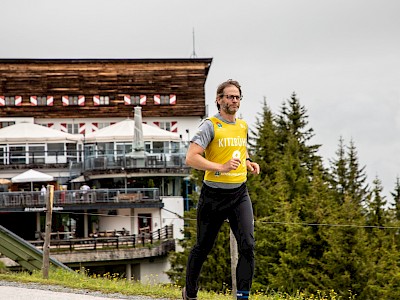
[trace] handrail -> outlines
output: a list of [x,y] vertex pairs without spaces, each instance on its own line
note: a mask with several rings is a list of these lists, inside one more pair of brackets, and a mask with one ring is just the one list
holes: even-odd
[[[24,240],[6,228],[0,225],[0,252],[6,256],[13,260],[29,271],[40,270],[43,264],[43,252],[40,250],[34,247],[28,242]],[[72,271],[72,270],[54,258],[50,258],[51,266],[57,267]]]
[[[149,245],[153,245],[154,243],[161,242],[173,239],[173,225],[166,225],[165,227],[149,233],[144,233],[129,235],[117,235],[106,237],[97,236],[93,235],[92,237],[84,238],[51,239],[49,248],[54,249],[71,251],[86,250],[91,250],[108,249],[112,248],[119,249],[120,247],[129,248],[143,247]],[[28,241],[33,245],[39,249],[43,249],[44,240],[36,240],[34,241]]]
[[89,153],[87,150],[42,150],[34,151],[30,150],[16,151],[3,151],[0,160],[0,167],[7,166],[32,165],[64,165],[69,166],[71,163],[82,166],[85,170],[102,169],[117,169],[122,167],[127,168],[144,167],[148,168],[165,167],[183,167],[186,153],[185,149],[165,149],[161,152],[154,151],[146,152],[140,157],[124,151],[116,150],[104,151],[96,150]]
[[[159,189],[157,188],[123,188],[121,189],[92,189],[87,191],[81,190],[58,190],[54,191],[54,195],[53,206],[64,206],[89,203],[94,204],[126,203],[143,202],[160,202]],[[25,191],[23,192],[0,192],[0,208],[23,207],[27,208],[26,211],[34,211],[34,208],[40,207],[41,208],[46,206],[46,195],[38,191]]]

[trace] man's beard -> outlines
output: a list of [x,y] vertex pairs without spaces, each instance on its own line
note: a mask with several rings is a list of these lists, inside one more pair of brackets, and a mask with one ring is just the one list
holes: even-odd
[[222,104],[221,107],[224,112],[230,115],[235,115],[238,109],[238,107],[232,109],[228,104]]

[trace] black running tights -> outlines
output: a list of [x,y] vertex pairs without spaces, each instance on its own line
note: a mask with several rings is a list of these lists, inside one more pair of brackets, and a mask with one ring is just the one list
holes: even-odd
[[193,298],[197,296],[198,284],[201,268],[213,246],[219,231],[224,221],[228,218],[230,226],[238,244],[239,257],[236,271],[237,291],[250,291],[252,280],[254,273],[254,223],[252,206],[250,198],[245,184],[235,189],[228,189],[212,188],[203,183],[197,211],[197,240],[189,255],[188,260],[186,274],[186,290],[187,296]]

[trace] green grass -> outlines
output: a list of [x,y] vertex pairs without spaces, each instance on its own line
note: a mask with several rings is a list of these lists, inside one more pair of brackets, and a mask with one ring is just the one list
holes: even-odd
[[[99,291],[107,294],[116,293],[127,295],[140,295],[158,298],[181,299],[181,287],[171,284],[145,284],[135,281],[129,281],[125,279],[121,279],[118,274],[107,274],[103,276],[89,276],[83,272],[70,272],[59,269],[57,270],[51,270],[49,274],[49,279],[43,279],[42,272],[34,272],[31,274],[24,272],[13,273],[7,272],[0,272],[0,280],[14,281],[26,283],[34,283],[56,285],[70,288],[81,289],[92,291]],[[335,292],[331,291],[327,295],[318,292],[314,295],[305,296],[300,293],[294,296],[280,294],[276,293],[268,295],[260,292],[252,294],[250,300],[336,300],[340,299]],[[233,298],[229,290],[225,293],[217,293],[200,291],[198,297],[201,300],[230,300]]]

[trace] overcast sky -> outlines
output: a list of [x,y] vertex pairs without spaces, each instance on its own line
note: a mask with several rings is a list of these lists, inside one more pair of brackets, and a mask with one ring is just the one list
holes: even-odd
[[[400,156],[400,29],[400,0],[254,0],[247,1],[205,0],[201,1],[183,0],[148,0],[144,1],[124,0],[71,0],[65,1],[43,0],[1,0],[0,58],[188,58],[195,52],[198,58],[213,58],[206,86],[206,98],[210,114],[216,113],[214,101],[216,88],[219,83],[230,78],[238,80],[242,86],[244,97],[240,111],[250,125],[254,124],[257,111],[261,110],[263,98],[274,113],[278,113],[283,102],[294,92],[308,111],[310,127],[316,131],[312,143],[322,144],[319,154],[327,161],[335,157],[339,139],[342,135],[346,145],[352,140],[357,148],[360,164],[366,167],[369,183],[377,176],[382,180],[387,200],[391,200],[390,193],[399,174]],[[195,32],[195,44],[193,48],[193,28]]]

